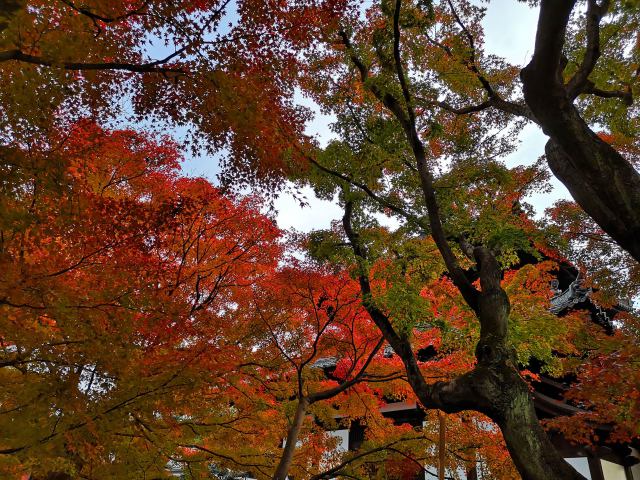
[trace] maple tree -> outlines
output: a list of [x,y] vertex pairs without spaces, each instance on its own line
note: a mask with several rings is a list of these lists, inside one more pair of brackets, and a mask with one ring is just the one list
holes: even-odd
[[[362,306],[358,284],[344,273],[332,274],[316,266],[310,270],[298,265],[282,270],[265,282],[267,289],[254,292],[253,308],[247,311],[250,321],[254,323],[251,349],[254,357],[243,364],[239,374],[249,376],[242,388],[248,398],[259,397],[270,404],[275,413],[283,410],[290,417],[287,428],[275,430],[286,434],[272,478],[284,478],[288,474],[296,477],[331,478],[337,475],[365,475],[369,478],[383,478],[388,475],[399,478],[412,478],[422,469],[437,463],[429,446],[435,443],[433,428],[439,424],[432,418],[426,419],[425,428],[397,425],[381,413],[380,406],[393,399],[416,399],[404,379],[402,364],[397,357],[381,354],[382,339]],[[515,474],[498,431],[487,427],[486,419],[467,413],[460,417],[452,416],[448,426],[449,435],[447,468],[465,471],[476,466],[476,452],[491,468],[487,476],[506,478]],[[337,424],[348,428],[353,420],[366,427],[365,440],[353,454],[333,451],[331,437],[327,437],[326,430]],[[424,375],[440,379],[468,369],[469,354],[455,351],[445,352],[423,365]],[[425,329],[413,339],[417,349],[442,345],[437,328]],[[250,411],[259,407],[244,409]]]
[[[280,480],[287,478],[304,421],[311,407],[318,402],[331,399],[344,392],[351,386],[365,380],[374,381],[397,377],[392,372],[389,377],[364,373],[379,352],[384,339],[367,323],[366,312],[362,309],[357,295],[353,293],[355,285],[350,279],[321,277],[315,272],[306,272],[296,269],[282,272],[278,278],[271,279],[269,287],[270,291],[256,297],[255,308],[270,338],[270,343],[289,364],[294,373],[288,373],[295,380],[295,390],[288,395],[295,398],[295,412],[284,443],[283,453],[272,478]],[[337,358],[337,365],[328,382],[324,375],[324,370],[320,370],[319,379],[312,383],[307,370],[324,357]],[[306,441],[305,446],[321,451]],[[278,298],[273,295],[273,291],[278,292]],[[266,353],[259,349],[261,357]],[[269,379],[268,374],[262,376]]]
[[612,336],[599,338],[598,353],[591,355],[589,359],[578,371],[577,384],[565,394],[568,398],[585,406],[585,411],[570,417],[560,417],[546,421],[550,425],[564,432],[569,439],[586,444],[596,444],[602,434],[594,426],[608,425],[612,430],[604,434],[616,442],[628,442],[638,436],[638,390],[637,365],[638,359],[637,318],[626,318],[624,320],[623,328]]
[[249,200],[234,204],[204,180],[176,177],[178,155],[174,144],[167,139],[157,142],[133,131],[105,131],[91,122],[81,122],[68,131],[24,148],[15,147],[2,161],[2,280],[0,293],[2,358],[1,439],[2,467],[6,474],[27,470],[35,475],[52,471],[99,476],[135,477],[143,470],[164,473],[168,454],[189,424],[185,418],[208,415],[201,425],[215,425],[216,407],[197,401],[228,367],[222,359],[232,360],[234,338],[223,312],[241,299],[244,288],[275,268],[280,249],[277,240],[279,233],[270,220],[260,214]]
[[[640,246],[637,233],[640,226],[638,214],[640,179],[634,157],[624,156],[624,141],[637,145],[637,120],[622,126],[621,117],[634,118],[633,96],[638,87],[638,59],[637,34],[639,17],[637,5],[604,1],[588,0],[585,14],[576,21],[578,30],[568,55],[563,54],[566,34],[576,4],[575,0],[559,2],[542,0],[534,52],[531,61],[521,72],[525,100],[535,119],[550,138],[545,148],[548,164],[554,173],[567,187],[576,201],[614,240],[636,260],[640,262]],[[621,150],[596,134],[592,125],[600,120],[609,133],[624,138]],[[606,99],[614,99],[617,103],[612,110]],[[621,51],[629,47],[633,48],[629,56]],[[573,105],[578,97],[582,97],[577,105]]]
[[[52,453],[48,469],[94,468],[79,461],[90,457],[106,476],[114,449],[100,451],[107,435],[125,434],[115,458],[132,458],[128,441],[163,454],[151,461],[146,453],[134,461],[163,471],[168,451],[195,469],[213,459],[248,468],[256,464],[205,447],[192,439],[230,436],[219,424],[238,421],[226,392],[190,403],[193,394],[212,385],[221,385],[250,352],[236,347],[249,322],[233,309],[248,297],[239,288],[275,270],[276,233],[250,204],[242,204],[211,242],[267,235],[252,264],[232,254],[222,266],[202,258],[178,235],[208,235],[207,207],[224,216],[235,208],[205,181],[176,178],[176,148],[147,142],[133,131],[104,134],[80,118],[115,119],[132,104],[135,119],[188,127],[193,149],[229,150],[223,162],[225,179],[239,185],[281,186],[284,178],[311,183],[324,198],[338,198],[346,210],[342,227],[310,236],[307,246],[317,261],[355,272],[363,306],[401,360],[415,395],[424,407],[453,412],[469,409],[483,412],[499,425],[522,478],[580,478],[554,451],[535,416],[528,388],[519,371],[534,357],[552,374],[577,372],[579,382],[569,397],[590,404],[589,420],[617,423],[615,438],[626,441],[635,435],[637,386],[627,369],[637,356],[637,329],[633,315],[623,316],[613,337],[604,336],[577,313],[557,319],[547,312],[551,263],[533,267],[524,258],[559,258],[558,250],[589,272],[599,305],[614,306],[616,294],[637,295],[638,230],[637,107],[632,100],[638,87],[638,11],[636,3],[587,0],[584,16],[574,0],[542,0],[534,56],[524,71],[482,51],[482,8],[464,1],[382,1],[365,8],[346,2],[218,2],[77,2],[57,1],[9,2],[0,20],[1,150],[8,180],[3,183],[4,260],[7,264],[4,302],[3,333],[9,390],[25,403],[6,413],[43,422],[29,431],[8,428],[6,451],[18,469],[27,466],[35,435]],[[566,184],[579,206],[560,203],[543,226],[535,223],[525,199],[528,192],[546,189],[543,165],[508,169],[495,159],[515,149],[514,134],[524,121],[536,123],[550,136],[545,158],[552,172]],[[302,131],[308,114],[292,101],[296,85],[335,117],[338,140],[319,152]],[[265,425],[276,410],[258,409],[247,424],[276,443],[282,432]],[[581,418],[555,421],[569,435],[585,440],[594,433]],[[405,223],[394,233],[377,227],[374,212],[395,215]],[[416,358],[422,339],[444,357],[424,366]],[[607,409],[601,394],[605,379],[616,381],[616,408]],[[47,405],[39,400],[49,392],[75,390],[83,381],[92,387],[81,396],[58,395]],[[196,349],[219,337],[228,342],[228,350]],[[181,411],[183,423],[168,414],[156,417],[161,393],[167,413]],[[86,325],[66,311],[69,304],[88,313]],[[114,412],[120,427],[102,428],[106,413]],[[145,414],[119,415],[134,401]],[[377,453],[390,454],[381,432]],[[207,283],[234,274],[240,282]],[[92,339],[75,334],[65,338],[65,324]],[[113,360],[113,345],[122,345],[123,356]],[[47,412],[77,411],[82,419]],[[150,42],[165,45],[153,57]],[[98,164],[84,163],[96,149]],[[181,330],[175,318],[190,318]],[[34,381],[26,388],[15,377]],[[307,394],[297,389],[298,406]]]

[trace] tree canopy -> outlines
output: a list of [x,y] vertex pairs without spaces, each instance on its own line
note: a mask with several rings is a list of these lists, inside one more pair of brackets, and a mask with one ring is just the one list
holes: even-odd
[[[257,478],[409,478],[438,464],[454,477],[481,462],[484,478],[583,479],[555,450],[546,431],[560,431],[568,439],[590,445],[602,440],[600,426],[609,426],[608,443],[631,443],[640,437],[639,319],[626,302],[640,293],[640,179],[638,168],[639,9],[637,2],[546,0],[530,3],[540,14],[530,62],[522,69],[484,50],[483,6],[466,0],[294,1],[13,1],[4,5],[0,20],[0,470],[10,478],[165,478],[176,468],[188,478],[230,477],[246,472]],[[306,187],[344,209],[342,221],[307,234],[280,231],[265,208],[281,189]],[[570,385],[564,397],[579,413],[539,423],[531,391],[542,374]],[[589,295],[589,306],[609,323],[596,323],[590,310],[551,311],[552,284],[563,270],[574,269]],[[506,164],[505,157],[519,148],[517,133],[526,124],[537,125],[549,138],[543,156],[524,165]],[[179,162],[188,154],[215,155],[221,163],[220,183],[182,175]],[[302,93],[332,118],[333,139],[323,147],[304,131],[312,113],[298,102]],[[397,400],[417,403],[426,413],[423,425],[397,425],[379,409]],[[528,200],[533,193],[548,193],[553,174],[573,195],[538,213]],[[366,431],[358,451],[344,452],[332,432],[353,425]],[[384,216],[395,218],[397,228],[385,227]],[[171,128],[187,132],[172,139]]]

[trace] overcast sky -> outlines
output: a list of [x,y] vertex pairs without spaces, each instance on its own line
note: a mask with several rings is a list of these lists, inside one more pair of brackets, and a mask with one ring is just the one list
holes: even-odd
[[[526,4],[512,0],[491,0],[483,23],[485,30],[485,51],[505,58],[513,64],[524,67],[528,61],[533,50],[537,17],[537,9],[531,9]],[[276,217],[279,226],[284,229],[293,228],[300,231],[309,231],[313,229],[327,228],[332,220],[340,218],[342,214],[341,209],[331,202],[318,200],[310,189],[305,189],[304,193],[310,206],[304,208],[290,195],[283,195],[274,203],[278,213]],[[505,159],[508,165],[527,165],[533,163],[543,154],[546,138],[537,126],[529,125],[520,133],[521,144],[516,152]],[[218,170],[216,160],[209,157],[187,159],[183,168],[185,174],[197,176],[205,176],[214,181]],[[535,195],[529,199],[539,214],[559,198],[568,197],[568,192],[557,180],[551,179],[555,190],[550,194]],[[332,118],[317,113],[314,119],[307,127],[307,133],[315,136],[324,145],[332,137],[328,127]],[[313,104],[300,96],[299,101],[303,104],[313,108]]]

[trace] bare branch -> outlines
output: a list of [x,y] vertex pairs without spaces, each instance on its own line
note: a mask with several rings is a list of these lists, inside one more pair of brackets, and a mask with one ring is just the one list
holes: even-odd
[[384,337],[383,335],[370,353],[367,359],[357,374],[352,379],[345,381],[334,388],[314,393],[308,396],[310,404],[311,403],[331,398],[345,391],[355,384],[365,380],[364,375],[371,362],[380,349],[384,342]]
[[150,0],[145,1],[137,8],[123,14],[113,17],[107,17],[91,12],[88,8],[79,7],[69,0],[59,0],[63,3],[75,11],[88,17],[95,21],[100,21],[107,24],[117,22],[142,13],[150,3]]
[[629,86],[623,90],[605,90],[595,87],[594,83],[588,80],[587,81],[582,89],[581,94],[589,94],[603,98],[618,98],[622,99],[624,103],[628,106],[632,105],[634,101],[632,91]]
[[137,73],[158,73],[165,74],[169,73],[180,74],[186,74],[186,70],[179,68],[161,66],[185,51],[189,46],[185,46],[164,58],[156,61],[140,64],[124,62],[59,62],[54,59],[39,57],[24,53],[17,49],[0,52],[0,63],[13,60],[41,66],[53,67],[58,66],[67,70],[84,71],[107,70],[112,70],[127,71]]

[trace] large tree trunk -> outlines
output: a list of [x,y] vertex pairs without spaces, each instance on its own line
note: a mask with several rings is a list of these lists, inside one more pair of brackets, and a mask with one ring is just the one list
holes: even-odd
[[[547,160],[553,173],[568,189],[575,200],[618,244],[640,262],[640,175],[624,157],[595,134],[581,117],[573,102],[580,91],[580,85],[565,84],[562,75],[565,63],[562,53],[566,28],[575,0],[542,0],[534,54],[532,60],[521,72],[525,100],[543,130],[551,139],[546,147]],[[587,86],[589,69],[585,64],[585,77],[582,84]],[[594,53],[596,60],[599,53],[596,49]]]
[[501,430],[512,459],[522,478],[528,480],[560,479],[567,480],[584,480],[583,476],[570,466],[559,454],[540,425],[536,415],[532,398],[527,384],[522,379],[510,360],[486,367],[480,366],[477,371],[477,384],[475,390],[493,403],[493,408],[485,413],[497,423]]
[[510,454],[523,480],[586,480],[562,458],[540,425],[535,412],[533,400],[527,383],[521,378],[510,350],[493,342],[485,343],[481,341],[478,347],[479,363],[473,371],[450,382],[440,382],[434,385],[426,385],[423,378],[417,378],[416,373],[408,375],[409,382],[423,405],[427,408],[439,408],[449,413],[454,413],[464,410],[475,410],[487,415],[500,427]]
[[516,394],[511,396],[511,403],[506,412],[506,418],[499,424],[512,459],[522,477],[529,479],[545,479],[556,478],[561,479],[584,480],[583,476],[558,455],[557,451],[550,441],[546,433],[539,424],[528,389],[520,389]]
[[288,432],[283,452],[276,470],[273,476],[273,480],[284,480],[286,479],[292,462],[301,428],[309,406],[309,399],[305,397],[300,397],[293,420]]
[[[549,167],[557,178],[566,186],[575,200],[595,221],[607,233],[623,248],[637,260],[640,261],[640,176],[631,165],[612,149],[608,152],[604,152],[588,145],[581,150],[590,152],[591,159],[585,153],[566,149],[554,140],[550,140],[545,147]],[[599,139],[592,142],[594,144],[601,142]],[[571,156],[566,151],[574,151]]]
[[564,479],[569,480],[584,480],[583,476],[573,469],[559,454],[540,425],[536,415],[532,397],[527,384],[520,375],[513,350],[509,347],[507,329],[510,307],[508,298],[500,284],[501,270],[493,254],[485,247],[476,247],[473,252],[479,268],[481,286],[478,315],[481,327],[480,338],[476,351],[478,364],[474,371],[467,377],[469,392],[479,399],[477,409],[489,416],[500,427],[513,461],[523,479],[528,480]]
[[[414,355],[406,339],[396,338],[386,332],[384,323],[381,329],[394,349],[404,361],[410,383],[421,402],[428,408],[438,408],[450,413],[468,409],[483,413],[493,420],[501,429],[511,456],[523,480],[546,480],[551,479],[586,480],[561,457],[540,425],[535,413],[533,400],[527,384],[521,377],[518,370],[515,355],[508,342],[508,321],[510,313],[510,304],[508,296],[501,286],[501,269],[494,255],[488,248],[481,246],[473,248],[469,246],[469,253],[475,258],[480,280],[481,289],[471,294],[458,287],[469,304],[475,311],[480,324],[480,337],[476,350],[477,366],[473,371],[449,382],[441,382],[428,386],[419,371]],[[415,134],[409,139],[414,146],[428,210],[431,218],[437,205],[429,173]],[[442,253],[441,242],[446,241],[433,237]],[[432,223],[439,223],[438,219],[432,219]]]

